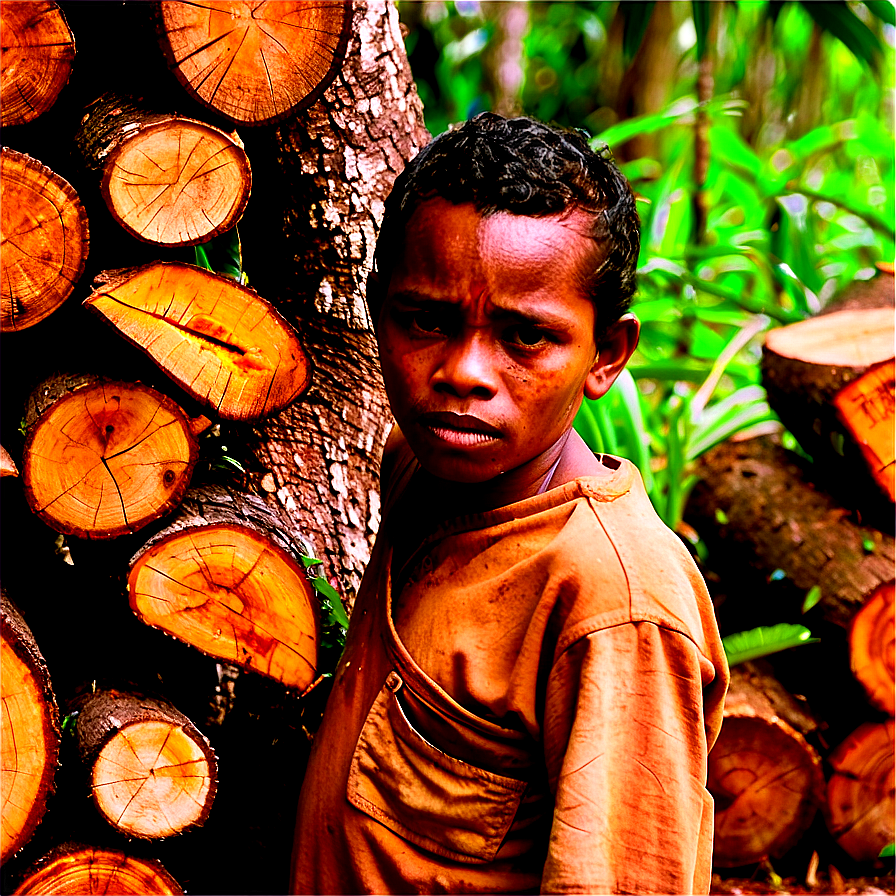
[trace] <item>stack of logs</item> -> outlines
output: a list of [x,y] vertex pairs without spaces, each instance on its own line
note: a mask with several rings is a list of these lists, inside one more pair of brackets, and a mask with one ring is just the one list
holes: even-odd
[[801,449],[785,449],[779,436],[767,435],[719,445],[700,460],[701,481],[689,501],[688,518],[708,543],[710,567],[730,575],[716,584],[721,596],[717,609],[723,633],[783,622],[802,624],[821,640],[763,661],[734,666],[721,737],[710,758],[710,788],[716,799],[715,865],[728,868],[782,856],[802,840],[818,847],[819,837],[804,837],[814,822],[825,825],[823,836],[835,842],[827,856],[839,866],[872,863],[894,838],[894,280],[892,265],[880,265],[881,271],[870,281],[855,284],[842,298],[813,318],[768,332],[761,371],[770,403]]
[[[57,534],[60,555],[68,553],[67,540],[141,539],[122,574],[135,618],[216,660],[220,680],[247,668],[301,695],[317,678],[321,607],[306,573],[308,551],[289,521],[261,499],[221,484],[190,485],[200,455],[199,437],[222,421],[250,424],[300,399],[310,383],[311,365],[296,331],[244,280],[235,230],[251,198],[251,163],[234,126],[265,126],[298,114],[318,98],[338,72],[345,56],[352,13],[351,3],[226,2],[205,6],[183,1],[141,5],[133,15],[155,31],[157,79],[170,68],[177,105],[195,110],[187,117],[146,96],[112,93],[82,78],[80,122],[60,171],[15,148],[2,147],[2,304],[0,322],[4,343],[42,330],[79,290],[83,307],[67,314],[77,325],[91,313],[112,327],[121,343],[122,373],[111,374],[89,344],[64,354],[76,368],[55,371],[36,385],[16,415],[25,438],[20,457],[0,449],[3,476],[20,477],[21,493],[33,515]],[[205,824],[218,789],[218,759],[207,737],[170,699],[129,682],[82,682],[57,703],[47,663],[24,616],[40,624],[46,611],[4,587],[2,601],[2,822],[0,860],[5,864],[31,840],[52,796],[59,757],[77,756],[82,786],[110,835],[105,843],[60,842],[15,870],[15,893],[178,893],[184,891],[159,862],[134,842],[159,842]],[[36,120],[50,110],[80,61],[64,10],[77,19],[79,10],[44,0],[2,4],[2,120],[5,140],[31,145]],[[93,223],[71,181],[77,178],[104,203],[103,215],[150,256],[146,264],[99,271],[90,288],[83,283],[89,253],[105,257],[115,238],[91,243]],[[192,264],[193,247],[217,239],[231,248],[224,274]],[[77,817],[66,826],[76,839],[86,823]]]

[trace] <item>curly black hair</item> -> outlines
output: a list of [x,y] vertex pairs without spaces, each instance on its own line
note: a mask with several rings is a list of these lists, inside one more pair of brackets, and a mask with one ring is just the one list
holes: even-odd
[[416,208],[425,200],[439,196],[455,204],[472,203],[483,216],[502,212],[535,217],[576,209],[591,213],[591,236],[597,247],[595,268],[585,276],[584,289],[595,305],[598,333],[602,333],[629,308],[635,289],[635,273],[640,245],[640,224],[631,187],[606,150],[594,153],[581,132],[548,125],[526,117],[508,119],[487,111],[433,139],[406,167],[397,178],[387,201],[373,261],[380,285],[368,290],[368,303],[375,323],[394,267],[403,248],[405,229]]

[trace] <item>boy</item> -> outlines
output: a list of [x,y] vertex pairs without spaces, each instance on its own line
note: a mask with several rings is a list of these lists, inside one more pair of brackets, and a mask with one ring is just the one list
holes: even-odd
[[718,732],[728,672],[712,608],[699,574],[678,539],[656,519],[635,468],[624,459],[593,456],[571,426],[584,395],[596,399],[606,392],[637,346],[638,322],[625,312],[633,292],[640,228],[631,189],[612,162],[593,153],[579,134],[486,113],[432,141],[398,178],[386,206],[368,293],[387,393],[397,423],[382,462],[383,523],[355,605],[345,650],[303,784],[293,865],[294,893],[701,893],[709,890],[713,808],[704,786],[707,753]]

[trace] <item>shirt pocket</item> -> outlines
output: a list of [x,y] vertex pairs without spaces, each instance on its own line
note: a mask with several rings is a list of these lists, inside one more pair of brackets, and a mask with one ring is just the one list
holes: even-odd
[[403,683],[401,677],[392,670],[368,713],[352,758],[347,787],[347,797],[350,803],[406,840],[437,855],[464,863],[485,863],[493,860],[511,825],[526,787],[525,781],[501,776],[445,754],[427,741],[411,726],[396,696]]

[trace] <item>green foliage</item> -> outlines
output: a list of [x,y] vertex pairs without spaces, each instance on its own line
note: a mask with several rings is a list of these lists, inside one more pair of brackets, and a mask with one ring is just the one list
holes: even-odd
[[215,237],[202,244],[194,246],[195,265],[216,272],[235,280],[242,285],[248,285],[248,277],[242,269],[242,260],[241,243],[237,226],[230,230]]
[[349,620],[338,593],[328,580],[313,570],[323,562],[305,553],[301,558],[310,584],[320,599],[321,615],[321,660],[319,667],[326,674],[331,674],[344,647]]
[[879,854],[879,858],[891,858],[896,856],[896,843],[890,843],[881,850]]
[[812,643],[818,643],[820,639],[811,637],[811,633],[805,626],[784,623],[775,625],[759,627],[746,631],[734,633],[723,638],[722,643],[730,666],[776,653],[789,648]]

